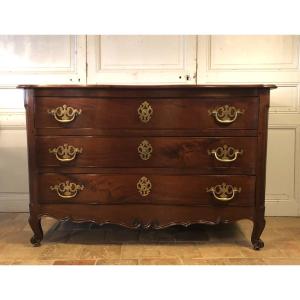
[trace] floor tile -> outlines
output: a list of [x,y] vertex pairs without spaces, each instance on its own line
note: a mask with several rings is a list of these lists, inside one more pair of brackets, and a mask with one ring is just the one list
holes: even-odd
[[45,265],[50,266],[48,265],[53,265],[54,261],[52,260],[42,260],[38,259],[34,260],[29,258],[30,259],[17,260],[13,261],[12,265]]
[[221,259],[215,258],[217,259],[211,258],[213,259],[197,258],[183,258],[182,260],[182,264],[185,265],[224,265],[226,264],[226,260],[225,259]]
[[96,261],[97,260],[57,260],[53,262],[53,265],[95,265]]
[[195,258],[199,258],[203,257],[201,253],[201,246],[200,246],[193,244],[194,245],[187,244],[181,245],[183,244],[170,244],[166,245],[160,245],[158,248],[162,257],[165,256],[172,256],[182,258],[186,258],[190,257]]
[[11,260],[11,259],[15,260],[20,259],[27,259],[29,258],[34,260],[38,258],[42,251],[42,247],[33,247],[29,241],[32,233],[19,231],[20,232],[11,232],[6,235],[2,240],[0,247],[0,260],[6,259]]
[[[102,230],[76,230],[70,232],[69,235],[68,243],[85,245],[89,244],[92,245],[107,244],[106,240],[105,239],[105,232]],[[69,232],[67,231],[60,231],[63,232]]]
[[181,260],[178,258],[171,258],[165,257],[167,258],[163,258],[157,257],[159,258],[143,258],[139,259],[139,265],[182,265],[182,260]]
[[121,245],[104,245],[98,244],[100,245],[85,245],[81,246],[80,250],[77,257],[80,259],[119,259],[121,255]]
[[79,258],[79,254],[83,246],[79,245],[70,244],[62,243],[50,243],[48,244],[44,244],[40,247],[35,248],[33,247],[35,249],[39,249],[40,253],[39,258],[41,260],[71,260],[81,258]]
[[144,258],[155,257],[159,257],[161,254],[160,249],[160,245],[138,245],[140,244],[135,245],[131,245],[123,244],[121,250],[121,258],[124,259],[128,259],[133,258],[137,259],[142,257]]
[[0,266],[3,265],[12,265],[14,262],[14,260],[10,260],[6,259],[4,260],[0,260]]
[[243,242],[237,242],[240,250],[243,256],[243,257],[250,258],[267,258],[265,257],[274,258],[279,258],[286,257],[286,253],[285,255],[282,250],[278,247],[277,247],[276,243],[271,244],[269,241],[269,243],[265,243],[265,246],[261,249],[257,251],[253,250],[253,248],[249,247],[249,245]]
[[226,243],[217,242],[213,243],[213,242],[199,246],[199,251],[203,258],[242,258],[243,256],[241,249],[237,245],[234,241]]
[[260,258],[228,258],[226,259],[225,260],[225,264],[232,265],[264,265],[264,259]]
[[288,240],[279,244],[277,242],[276,245],[272,245],[275,247],[280,248],[280,250],[283,254],[284,257],[291,258],[291,259],[296,258],[300,258],[300,240],[294,241],[292,240],[288,241]]
[[266,265],[300,265],[300,257],[296,258],[264,258],[263,260],[263,264]]
[[91,222],[75,223],[68,221],[60,221],[47,217],[42,217],[42,225],[45,232],[41,247],[33,247],[30,243],[32,232],[28,222],[28,213],[0,213],[0,264],[47,265],[85,265],[89,264],[108,265],[135,265],[139,264],[146,265],[177,265],[181,264],[194,265],[300,265],[300,218],[290,217],[266,217],[266,227],[262,235],[266,247],[258,251],[254,251],[250,241],[253,225],[250,220],[242,220],[232,224],[222,224],[215,226],[210,226],[203,224],[197,224],[187,227],[175,226],[160,230],[133,230],[110,224],[100,226]]
[[96,263],[98,265],[138,265],[138,259],[98,259]]
[[299,217],[266,217],[266,226],[270,228],[284,228],[295,227],[299,227],[299,223],[300,223]]

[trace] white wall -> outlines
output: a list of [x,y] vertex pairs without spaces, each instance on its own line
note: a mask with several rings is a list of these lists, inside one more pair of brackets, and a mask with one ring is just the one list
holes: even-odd
[[23,105],[23,90],[19,89],[0,89],[0,171],[1,175],[0,182],[0,211],[28,211],[28,185],[27,162],[27,148],[25,124],[25,117]]
[[25,126],[22,93],[7,88],[21,83],[48,84],[71,84],[75,83],[102,84],[200,84],[275,83],[279,88],[271,92],[271,106],[270,110],[267,173],[267,215],[300,215],[299,187],[300,183],[300,95],[299,91],[300,81],[300,60],[299,55],[300,41],[299,36],[148,36],[87,36],[71,37],[67,36],[35,37],[12,37],[0,36],[0,170],[2,175],[0,181],[0,211],[27,210],[28,202]]

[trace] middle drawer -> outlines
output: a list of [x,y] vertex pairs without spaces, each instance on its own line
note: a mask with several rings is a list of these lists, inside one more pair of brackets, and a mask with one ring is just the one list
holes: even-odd
[[132,137],[66,137],[58,136],[56,137],[36,137],[38,165],[40,167],[86,167],[121,168],[125,167],[140,168],[189,168],[200,169],[207,173],[214,173],[216,170],[238,172],[245,174],[255,174],[256,148],[256,137],[207,137],[203,138],[197,137],[146,137],[142,138]]

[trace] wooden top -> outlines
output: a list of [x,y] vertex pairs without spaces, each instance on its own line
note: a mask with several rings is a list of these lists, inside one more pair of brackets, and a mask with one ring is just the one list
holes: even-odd
[[100,88],[98,89],[104,88],[127,89],[141,89],[145,88],[150,89],[167,89],[178,88],[191,89],[193,88],[200,89],[213,88],[211,89],[220,88],[246,88],[244,89],[251,88],[265,88],[274,89],[278,86],[271,84],[247,84],[243,85],[239,84],[239,85],[234,84],[230,85],[140,85],[135,85],[20,85],[16,88],[30,89],[59,88],[81,89],[90,88],[95,88],[93,89]]

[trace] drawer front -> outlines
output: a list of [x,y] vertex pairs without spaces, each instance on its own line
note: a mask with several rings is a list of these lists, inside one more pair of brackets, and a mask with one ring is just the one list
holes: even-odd
[[234,98],[216,98],[182,99],[172,98],[168,99],[164,98],[143,99],[127,98],[103,98],[99,99],[91,98],[70,98],[42,97],[36,99],[35,124],[36,128],[84,128],[113,129],[202,129],[256,129],[258,121],[258,98],[254,97]]
[[254,205],[255,191],[255,176],[241,176],[179,175],[162,175],[152,174],[143,176],[138,174],[64,174],[47,173],[39,175],[39,193],[38,198],[41,203],[71,203],[94,204],[150,204],[173,205],[209,205],[222,206],[226,205],[233,206],[250,206]]
[[247,174],[255,174],[256,137],[215,138],[155,137],[131,138],[123,137],[37,137],[37,157],[39,167],[106,167],[110,168],[127,167],[137,167],[142,168],[146,167],[159,168],[194,168],[210,173],[229,170]]

